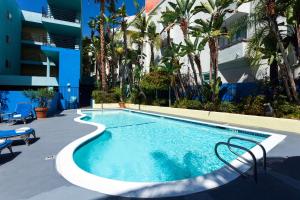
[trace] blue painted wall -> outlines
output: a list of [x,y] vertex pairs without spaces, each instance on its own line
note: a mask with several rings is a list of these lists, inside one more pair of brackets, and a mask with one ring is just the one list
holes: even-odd
[[255,96],[261,94],[262,90],[261,86],[258,83],[252,82],[249,83],[227,83],[222,85],[220,94],[222,101],[239,101],[243,98],[249,96]]
[[[0,109],[0,113],[9,113],[14,112],[17,104],[20,103],[32,103],[33,107],[36,107],[38,104],[35,102],[31,102],[31,100],[24,95],[23,91],[0,91],[0,101],[1,105]],[[59,105],[59,97],[58,93],[57,93],[52,100],[49,101],[48,107],[49,109],[48,114],[51,115],[57,112]]]
[[[11,74],[20,74],[20,64],[21,42],[21,11],[16,1],[17,0],[0,0],[0,75]],[[6,61],[8,59],[9,67],[6,66]],[[8,13],[12,14],[11,15],[11,19],[8,18]],[[6,42],[7,35],[9,38],[9,43]]]
[[[76,97],[78,102],[79,100],[79,91],[81,60],[80,51],[78,50],[59,48],[48,46],[42,46],[41,48],[48,56],[53,58],[54,60],[58,60],[59,64],[59,75],[58,79],[59,85],[59,91],[62,99],[66,101],[71,101],[72,97]],[[68,84],[70,84],[70,90],[68,90]]]

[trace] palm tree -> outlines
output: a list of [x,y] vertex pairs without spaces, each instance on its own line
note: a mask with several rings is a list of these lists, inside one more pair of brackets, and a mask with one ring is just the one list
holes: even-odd
[[[278,47],[278,51],[280,54],[282,63],[279,63],[279,66],[282,72],[286,90],[289,99],[293,98],[298,104],[300,103],[293,74],[291,67],[293,65],[289,61],[285,46],[282,32],[279,27],[282,25],[277,22],[278,17],[282,17],[286,11],[286,6],[287,1],[277,0],[263,0],[258,2],[256,6],[255,16],[259,24],[261,22],[266,22],[271,32],[274,36]],[[252,0],[240,0],[238,6],[242,3],[254,1]],[[294,1],[290,0],[288,1]]]
[[105,11],[105,4],[108,2],[115,1],[113,0],[94,0],[96,4],[97,3],[100,3],[100,18],[99,25],[100,43],[100,52],[99,59],[101,71],[101,83],[102,89],[103,91],[107,91],[108,87],[107,88],[106,72],[105,53],[105,36],[104,32],[105,20],[105,15],[104,17]]
[[207,20],[201,19],[194,20],[197,25],[191,28],[194,32],[194,36],[198,37],[202,37],[203,44],[208,43],[210,51],[210,82],[213,78],[215,83],[218,76],[218,56],[219,46],[218,41],[220,37],[228,35],[227,31],[222,28],[224,21],[225,15],[229,13],[233,12],[233,10],[228,8],[230,4],[232,4],[234,0],[226,0],[222,1],[216,0],[206,0],[206,2],[201,2],[200,5],[195,7],[193,11],[194,15],[195,14],[201,13],[209,16]]
[[204,50],[204,44],[201,42],[199,37],[195,39],[193,43],[190,39],[186,39],[185,41],[185,45],[181,45],[181,51],[183,54],[184,55],[190,55],[193,59],[196,64],[200,79],[201,84],[203,84],[202,68],[200,56],[201,51]]
[[[191,12],[196,2],[196,0],[176,0],[176,3],[170,2],[169,3],[171,10],[166,10],[164,13],[164,17],[169,19],[169,21],[174,20],[173,24],[169,25],[171,26],[175,24],[179,25],[183,34],[185,40],[189,39],[189,29],[192,17],[197,13],[195,13]],[[197,71],[194,64],[194,60],[191,54],[187,54],[190,63],[194,78],[194,81],[197,87],[198,90],[200,86],[198,79]]]
[[151,51],[150,53],[151,57],[150,62],[150,71],[152,66],[153,68],[154,64],[154,48],[155,46],[157,50],[160,46],[161,42],[160,38],[160,34],[158,32],[157,34],[157,29],[155,23],[151,21],[147,28],[147,34],[149,41]]
[[[180,45],[174,44],[176,43],[171,42],[169,46],[168,45],[164,51],[162,51],[162,57],[160,66],[159,69],[168,73],[170,77],[170,85],[173,90],[175,93],[176,100],[179,100],[180,97],[179,93],[180,93],[177,89],[178,85],[180,87],[183,94],[181,96],[186,97],[187,92],[185,86],[184,81],[183,83],[182,77],[180,73],[180,69],[181,69],[183,63],[180,63],[180,59],[182,55],[180,52],[181,47],[181,43]],[[178,82],[179,84],[176,83]]]

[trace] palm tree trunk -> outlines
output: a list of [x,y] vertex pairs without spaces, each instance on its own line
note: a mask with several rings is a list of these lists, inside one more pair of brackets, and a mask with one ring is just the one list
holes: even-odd
[[[217,58],[218,56],[218,52],[216,39],[212,38],[210,39],[209,40],[210,57],[211,60],[209,61],[211,62],[210,65],[210,81],[212,80],[216,81],[216,79],[218,76],[218,62],[217,64],[218,60]],[[212,74],[213,72],[214,74],[214,75]]]
[[128,48],[127,47],[127,33],[126,22],[123,18],[122,24],[123,38],[124,57],[124,64],[123,66],[121,61],[120,64],[119,63],[121,70],[119,71],[120,81],[121,97],[121,101],[124,101],[123,97],[124,81],[124,72],[127,65]]
[[105,5],[104,1],[101,1],[100,10],[100,23],[99,27],[100,31],[100,62],[101,72],[101,76],[102,82],[101,80],[102,85],[102,89],[103,91],[107,91],[106,74],[105,57],[105,44],[104,27],[104,17]]
[[177,74],[179,81],[183,94],[182,96],[186,97],[187,92],[186,91],[185,87],[183,83],[180,71],[178,71]]
[[188,54],[188,59],[189,59],[193,74],[194,78],[194,83],[195,83],[198,94],[199,96],[200,94],[200,85],[198,81],[198,78],[196,69],[194,63],[194,56],[192,54]]
[[293,100],[290,89],[287,78],[286,70],[284,66],[284,65],[279,63],[280,71],[282,79],[286,93],[289,100],[290,101],[292,101]]
[[[300,104],[300,103],[297,92],[293,74],[289,63],[287,54],[284,47],[283,43],[278,26],[276,19],[276,4],[275,0],[268,0],[266,6],[266,12],[271,28],[276,38],[279,48],[280,51],[282,55],[283,59],[284,70],[285,70],[290,86],[291,92],[291,94],[294,100],[299,104]],[[289,94],[289,92],[286,93]]]
[[167,34],[167,43],[170,47],[171,43],[171,38],[170,29],[168,29]]
[[150,71],[152,71],[151,68],[153,68],[154,64],[154,47],[153,42],[150,42],[150,49],[151,53],[150,64]]
[[281,54],[282,54],[284,67],[286,71],[287,76],[291,87],[291,93],[294,99],[299,105],[300,103],[298,96],[293,74],[289,64],[288,57],[283,44],[280,33],[279,32],[278,25],[276,19],[272,18],[270,18],[271,26],[274,33],[276,37],[279,47]]
[[300,24],[297,24],[296,27],[297,42],[296,52],[297,52],[298,61],[300,64]]
[[123,72],[124,66],[122,64],[122,58],[120,55],[119,62],[119,72],[120,88],[121,93],[120,97],[120,101],[122,102],[124,101],[123,94],[124,85],[123,80],[124,82],[123,78],[124,79],[123,77],[124,71]]
[[171,76],[171,89],[172,87],[175,95],[175,99],[178,100],[179,100],[179,96],[178,91],[176,87],[176,76],[172,75]]
[[194,57],[195,63],[196,63],[199,74],[200,80],[201,83],[199,84],[203,84],[203,81],[202,68],[200,57],[200,55],[196,54]]

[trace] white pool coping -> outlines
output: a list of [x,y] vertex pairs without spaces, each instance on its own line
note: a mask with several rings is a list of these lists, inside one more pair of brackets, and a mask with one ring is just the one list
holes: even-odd
[[[200,192],[218,187],[227,183],[239,177],[241,175],[229,167],[225,166],[209,174],[189,179],[167,182],[128,182],[109,179],[97,176],[83,170],[73,161],[73,153],[80,145],[95,137],[100,135],[105,131],[106,127],[101,124],[80,120],[87,115],[82,113],[82,110],[77,110],[77,114],[81,115],[73,120],[79,123],[89,124],[97,127],[97,130],[94,131],[85,136],[78,139],[68,145],[60,151],[56,158],[56,168],[60,175],[73,184],[84,188],[109,195],[128,197],[141,198],[175,197]],[[148,114],[163,117],[210,125],[249,132],[269,135],[271,136],[260,143],[263,145],[268,152],[286,138],[285,135],[253,130],[226,125],[205,122],[198,120],[194,120],[160,114],[149,113],[140,111],[132,110],[132,112]],[[238,160],[238,158],[230,163],[230,164],[242,171],[245,172],[250,169],[250,166]],[[251,150],[258,159],[262,158],[262,151],[259,146],[255,146]],[[251,160],[250,154],[246,153],[241,156],[246,159]],[[85,111],[93,111],[91,108]],[[131,110],[125,109],[130,112]]]

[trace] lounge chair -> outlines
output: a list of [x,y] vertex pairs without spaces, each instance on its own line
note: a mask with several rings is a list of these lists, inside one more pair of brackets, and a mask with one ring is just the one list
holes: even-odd
[[11,149],[12,143],[12,141],[10,140],[0,140],[0,155],[1,153],[1,152],[3,149],[8,148],[8,150],[9,150],[11,154],[13,154],[12,147]]
[[18,103],[17,105],[14,113],[9,113],[4,115],[4,120],[9,122],[10,123],[14,124],[19,121],[21,121],[25,124],[26,124],[28,119],[33,119],[34,115],[33,114],[33,109],[31,104],[27,103]]
[[29,143],[30,135],[32,135],[34,139],[35,138],[36,138],[35,130],[31,128],[25,127],[23,128],[22,128],[14,130],[0,130],[0,139],[7,139],[19,137],[20,139],[24,140],[24,141],[29,147]]

